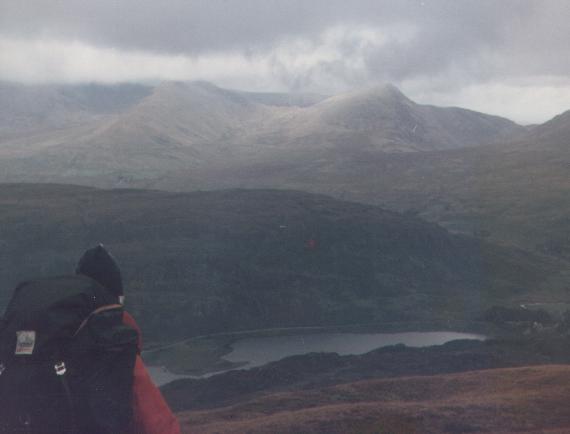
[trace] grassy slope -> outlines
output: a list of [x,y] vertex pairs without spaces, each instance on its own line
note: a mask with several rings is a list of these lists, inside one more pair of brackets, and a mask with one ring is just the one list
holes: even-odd
[[228,165],[207,173],[179,174],[160,181],[158,185],[168,188],[183,189],[188,185],[207,187],[211,186],[284,187],[323,193],[336,197],[381,205],[386,208],[414,212],[431,221],[437,222],[452,230],[476,235],[499,242],[570,258],[570,182],[568,171],[570,163],[570,115],[565,114],[542,126],[515,142],[475,148],[423,153],[385,154],[376,152],[357,142],[327,150],[316,150],[297,159],[265,160],[238,167]]
[[[2,297],[6,300],[17,281],[35,276],[69,272],[83,250],[100,241],[108,245],[122,264],[128,290],[130,308],[141,321],[146,336],[176,338],[222,331],[298,325],[325,325],[382,321],[398,321],[473,317],[488,305],[514,298],[520,300],[540,290],[556,293],[550,277],[557,273],[556,264],[533,256],[450,235],[439,227],[410,216],[404,216],[374,207],[293,191],[235,191],[180,193],[134,190],[102,190],[56,185],[15,185],[0,186],[0,225]],[[313,248],[307,243],[315,239]]]
[[362,381],[314,390],[276,393],[224,408],[204,411],[193,411],[178,413],[185,433],[228,433],[272,434],[285,433],[310,434],[374,434],[487,433],[492,434],[537,433],[560,434],[570,432],[570,414],[567,410],[567,399],[570,392],[570,367],[554,365],[477,371],[455,374]]

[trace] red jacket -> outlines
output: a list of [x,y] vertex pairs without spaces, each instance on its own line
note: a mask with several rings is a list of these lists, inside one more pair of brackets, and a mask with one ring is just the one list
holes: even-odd
[[133,398],[133,429],[132,434],[180,434],[180,427],[176,418],[165,401],[159,390],[152,381],[148,373],[140,356],[140,351],[142,347],[140,330],[133,317],[125,311],[123,317],[123,322],[138,331],[138,344],[139,354],[137,354],[134,371]]

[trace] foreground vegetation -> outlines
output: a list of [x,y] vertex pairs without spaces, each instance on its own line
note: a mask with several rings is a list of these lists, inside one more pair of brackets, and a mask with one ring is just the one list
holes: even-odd
[[452,374],[406,377],[360,381],[308,390],[286,391],[251,398],[238,404],[215,409],[179,412],[184,433],[240,433],[263,434],[286,433],[313,434],[431,434],[449,433],[510,434],[564,434],[570,431],[570,418],[567,408],[570,378],[570,367],[566,365],[540,365],[531,367],[492,369]]

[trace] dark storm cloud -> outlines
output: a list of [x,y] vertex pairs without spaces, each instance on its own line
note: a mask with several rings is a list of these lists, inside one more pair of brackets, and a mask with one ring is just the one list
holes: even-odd
[[562,0],[155,0],[0,0],[0,78],[28,81],[125,81],[152,79],[207,79],[223,85],[332,92],[352,87],[390,81],[420,95],[428,88],[443,93],[458,92],[467,87],[490,84],[502,89],[511,86],[561,86],[570,89],[570,57],[567,46],[570,35],[570,1]]
[[[511,63],[524,62],[526,51],[536,55],[539,49],[545,61],[533,66],[539,72],[551,67],[556,72],[568,72],[568,61],[554,54],[570,35],[568,1],[514,0],[362,0],[356,1],[332,0],[171,0],[166,2],[143,0],[3,0],[0,12],[0,27],[2,35],[23,38],[52,38],[81,41],[97,46],[191,55],[208,52],[237,50],[262,54],[276,43],[289,37],[315,38],[328,27],[336,25],[363,25],[380,28],[394,24],[411,25],[418,30],[412,41],[370,49],[365,60],[372,73],[391,79],[434,73],[451,65],[458,65],[465,60],[467,68],[470,61],[485,52],[496,52],[516,59]],[[545,43],[553,47],[553,51],[543,50]],[[497,68],[506,68],[508,62],[500,62]],[[476,73],[483,76],[487,73],[484,67]]]
[[418,25],[427,36],[436,37],[452,33],[462,32],[461,42],[467,43],[466,49],[473,43],[490,41],[500,37],[500,26],[516,17],[523,18],[536,7],[537,2],[509,0],[437,0],[364,0],[347,2],[343,0],[171,0],[163,2],[154,0],[26,0],[3,0],[0,12],[0,27],[3,33],[19,36],[49,36],[80,40],[113,47],[188,53],[249,47],[262,47],[288,35],[315,35],[328,26],[340,23],[366,24],[379,26],[395,22],[410,22]]
[[194,53],[206,51],[232,49],[238,47],[255,47],[270,43],[284,34],[302,34],[317,31],[328,23],[334,14],[324,1],[307,2],[295,1],[275,1],[171,0],[166,2],[138,0],[100,0],[96,1],[72,0],[49,1],[33,0],[24,2],[17,0],[8,0],[3,2],[0,24],[4,32],[16,36],[47,36],[86,41],[97,44],[119,48],[151,50],[173,53]]

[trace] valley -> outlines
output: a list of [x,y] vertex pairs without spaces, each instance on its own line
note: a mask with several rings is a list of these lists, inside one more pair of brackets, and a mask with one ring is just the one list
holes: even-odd
[[565,432],[570,426],[564,408],[569,357],[568,340],[550,332],[543,332],[531,337],[494,339],[483,342],[468,340],[450,342],[441,346],[412,348],[401,345],[383,348],[358,356],[316,353],[291,357],[265,366],[244,371],[233,371],[202,380],[177,380],[163,387],[163,392],[171,404],[176,409],[187,432],[254,432],[359,433],[363,432],[440,433],[474,432],[489,433],[516,433]]
[[[261,93],[225,89],[206,82],[168,82],[150,85],[0,85],[0,181],[0,306],[4,308],[16,284],[24,279],[72,272],[82,251],[102,241],[113,253],[123,269],[128,308],[143,328],[146,361],[159,376],[179,375],[161,388],[187,433],[495,433],[562,434],[570,429],[564,408],[568,371],[570,280],[570,116],[568,111],[541,125],[523,126],[499,117],[453,107],[438,107],[414,102],[391,84],[334,95]],[[474,333],[488,340],[433,341],[434,346],[393,345],[342,352],[347,347],[380,334],[405,332]],[[249,345],[250,355],[231,358],[241,345]]]
[[295,191],[271,190],[231,190],[212,192],[177,193],[126,189],[107,190],[50,184],[5,184],[0,187],[0,239],[2,243],[2,299],[5,304],[16,284],[23,279],[71,272],[81,252],[100,241],[113,251],[124,271],[128,308],[138,317],[147,340],[173,340],[213,333],[275,327],[306,326],[331,326],[386,322],[474,320],[493,305],[506,303],[514,305],[536,301],[567,302],[567,276],[561,260],[491,244],[484,240],[448,234],[443,228],[414,217],[376,207]]
[[[570,122],[567,112],[540,126],[523,127],[504,119],[456,108],[443,108],[416,104],[391,85],[328,97],[313,95],[257,94],[223,89],[204,82],[183,83],[169,82],[153,87],[111,87],[27,88],[28,99],[39,92],[51,104],[67,108],[56,112],[57,119],[46,118],[41,132],[21,126],[36,122],[31,116],[42,108],[19,103],[17,115],[8,110],[0,119],[0,126],[11,133],[0,137],[0,182],[58,182],[113,188],[119,187],[185,191],[244,188],[292,189],[324,194],[340,199],[377,205],[397,211],[415,213],[450,230],[533,251],[568,258],[570,230],[566,216],[570,210],[568,167],[570,160],[568,141]],[[69,112],[85,113],[83,122],[75,122]],[[11,99],[25,99],[12,88]]]

